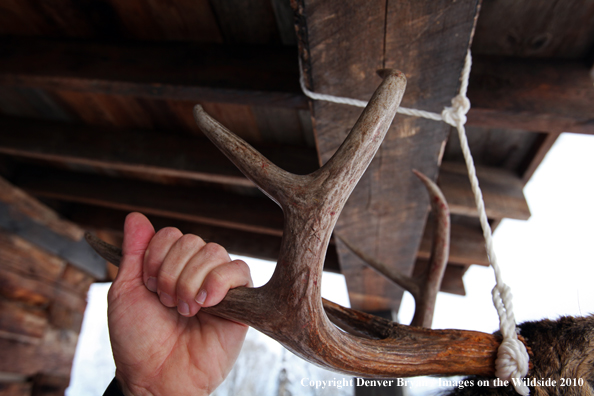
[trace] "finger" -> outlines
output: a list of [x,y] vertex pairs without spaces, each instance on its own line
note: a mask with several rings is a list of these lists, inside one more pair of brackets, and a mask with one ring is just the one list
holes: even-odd
[[163,261],[159,269],[157,277],[157,290],[162,304],[168,307],[173,307],[177,306],[176,289],[176,285],[181,273],[186,265],[189,263],[193,256],[197,254],[206,244],[200,237],[192,234],[186,234],[179,238],[170,249]]
[[150,291],[155,292],[157,291],[157,277],[160,268],[174,244],[184,235],[179,229],[172,227],[167,227],[160,230],[154,235],[149,244],[144,257],[143,272],[143,281],[145,285]]
[[208,307],[216,305],[222,301],[230,289],[242,286],[253,287],[249,266],[242,260],[235,260],[216,267],[208,274],[202,286],[196,296],[196,302],[203,307]]
[[200,305],[195,301],[197,293],[207,275],[215,268],[231,261],[226,250],[221,246],[215,243],[208,243],[197,252],[191,259],[184,268],[179,277],[176,286],[176,292],[178,312],[185,316],[193,316],[198,312]]
[[142,270],[144,254],[149,243],[155,232],[153,227],[149,220],[141,213],[133,212],[126,217],[124,228],[124,237],[122,250],[123,254],[118,273],[115,281],[128,281],[136,279],[142,280]]

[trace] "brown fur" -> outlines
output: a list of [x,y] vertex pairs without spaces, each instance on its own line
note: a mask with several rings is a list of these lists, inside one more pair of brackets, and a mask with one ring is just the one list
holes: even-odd
[[[594,396],[594,314],[586,317],[562,317],[555,321],[546,319],[534,322],[527,322],[520,325],[520,333],[525,339],[533,354],[531,358],[532,367],[527,378],[541,380],[550,378],[556,381],[556,386],[530,386],[530,395],[535,396],[563,395],[570,396]],[[476,386],[478,380],[485,380],[485,378],[469,377],[469,379],[474,381],[475,386],[455,390],[446,394],[454,396],[482,395],[487,396],[518,396],[512,386],[492,388]],[[583,386],[560,386],[562,379],[581,379],[585,380]]]

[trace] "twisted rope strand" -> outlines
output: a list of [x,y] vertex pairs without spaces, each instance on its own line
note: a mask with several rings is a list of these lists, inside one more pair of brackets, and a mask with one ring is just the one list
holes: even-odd
[[[515,318],[513,312],[513,306],[511,289],[503,282],[493,244],[492,231],[488,221],[483,198],[465,131],[466,115],[471,106],[467,96],[468,83],[472,62],[470,51],[468,51],[466,56],[461,78],[461,85],[458,95],[453,98],[451,107],[445,107],[441,114],[420,110],[400,107],[397,113],[444,122],[457,128],[458,134],[478,212],[489,260],[495,275],[496,284],[492,291],[493,303],[498,313],[503,340],[499,348],[495,364],[496,368],[496,375],[499,379],[510,381],[513,377],[518,381],[512,383],[517,393],[525,396],[529,394],[529,388],[520,380],[527,375],[529,357],[525,347],[517,338]],[[300,83],[304,94],[312,99],[363,107],[367,105],[365,101],[312,92],[306,87],[300,60]]]

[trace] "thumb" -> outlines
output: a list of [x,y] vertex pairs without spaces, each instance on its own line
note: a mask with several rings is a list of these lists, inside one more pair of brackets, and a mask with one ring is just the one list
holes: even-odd
[[126,218],[124,228],[124,237],[122,249],[123,255],[117,276],[115,281],[131,281],[135,279],[142,279],[143,262],[146,251],[150,241],[155,233],[153,226],[147,218],[142,213],[132,212]]

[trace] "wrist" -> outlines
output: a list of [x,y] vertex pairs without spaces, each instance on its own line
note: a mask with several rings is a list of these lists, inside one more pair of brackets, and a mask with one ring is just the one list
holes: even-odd
[[116,373],[115,377],[118,385],[120,389],[124,396],[155,396],[146,389],[141,388],[132,386],[129,386],[127,382],[123,377],[120,372],[116,370]]
[[[124,396],[155,396],[163,394],[170,394],[169,392],[153,391],[143,387],[135,386],[126,381],[123,376],[120,372],[116,370],[115,378],[117,382],[119,388]],[[208,396],[211,394],[203,389],[198,388],[190,391],[186,394],[193,396]]]

